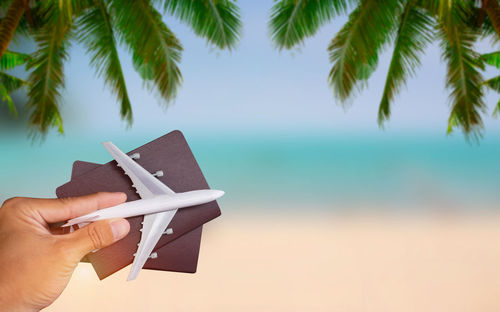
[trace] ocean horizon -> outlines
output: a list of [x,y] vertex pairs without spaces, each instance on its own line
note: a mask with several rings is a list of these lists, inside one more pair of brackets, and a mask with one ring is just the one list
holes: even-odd
[[[446,210],[468,211],[493,210],[500,199],[498,179],[500,175],[500,136],[491,133],[477,143],[466,141],[462,135],[451,136],[435,133],[411,134],[388,134],[382,131],[375,134],[340,134],[333,132],[245,132],[237,133],[187,131],[185,136],[211,187],[227,191],[221,202],[225,208],[238,210],[298,209],[357,210],[386,208],[390,210],[410,211],[431,209],[438,206]],[[168,132],[153,131],[103,134],[97,131],[89,131],[78,136],[49,136],[45,141],[33,143],[25,137],[0,136],[2,170],[0,175],[3,187],[0,193],[1,200],[14,196],[53,197],[55,188],[69,180],[72,163],[76,160],[104,163],[112,160],[99,142],[111,140],[124,151],[128,151]]]

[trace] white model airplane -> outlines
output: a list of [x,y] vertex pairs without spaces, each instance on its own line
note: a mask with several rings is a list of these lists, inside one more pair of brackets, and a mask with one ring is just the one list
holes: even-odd
[[124,153],[111,142],[104,142],[103,145],[109,152],[132,181],[134,187],[142,199],[128,202],[115,206],[103,209],[70,220],[62,226],[68,226],[76,224],[83,224],[109,218],[124,218],[141,215],[144,215],[141,239],[136,253],[132,265],[127,281],[134,280],[137,276],[152,252],[159,239],[163,235],[178,209],[184,208],[213,201],[224,195],[224,191],[214,190],[198,190],[180,193],[176,193],[160,181],[152,174],[137,163],[129,156]]

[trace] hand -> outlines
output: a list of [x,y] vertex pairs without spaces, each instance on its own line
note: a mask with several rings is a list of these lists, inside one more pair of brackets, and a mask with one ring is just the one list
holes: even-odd
[[51,304],[61,293],[66,286],[74,270],[82,257],[93,250],[102,248],[112,244],[127,235],[130,229],[128,221],[124,219],[114,219],[97,221],[71,233],[63,234],[63,230],[68,228],[49,229],[49,224],[67,220],[103,208],[119,204],[126,200],[126,195],[122,193],[97,193],[86,196],[62,199],[13,198],[4,202],[0,209],[0,311],[37,311]]

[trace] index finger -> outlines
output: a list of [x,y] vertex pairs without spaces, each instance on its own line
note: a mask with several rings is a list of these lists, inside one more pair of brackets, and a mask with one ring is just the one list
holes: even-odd
[[126,201],[126,194],[121,192],[101,192],[93,194],[75,197],[71,197],[58,199],[30,199],[30,206],[48,223],[64,221],[78,217],[97,210],[117,205]]

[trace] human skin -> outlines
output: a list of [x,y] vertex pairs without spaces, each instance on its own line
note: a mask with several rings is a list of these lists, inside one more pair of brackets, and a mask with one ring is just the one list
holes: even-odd
[[122,203],[126,200],[126,195],[122,193],[97,193],[91,195],[60,199],[13,198],[4,202],[0,209],[0,311],[37,311],[51,304],[61,293],[68,283],[74,270],[82,257],[90,252],[110,245],[127,235],[130,229],[128,221],[124,219],[111,219],[94,222],[71,233],[67,233],[67,228],[50,228],[49,224],[65,221],[88,213],[93,211]]

